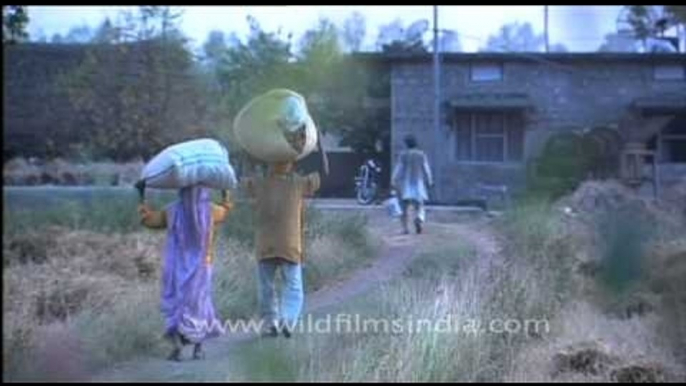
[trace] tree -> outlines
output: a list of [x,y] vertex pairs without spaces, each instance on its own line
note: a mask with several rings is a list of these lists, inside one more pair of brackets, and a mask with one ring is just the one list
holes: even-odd
[[395,41],[403,40],[404,36],[403,23],[399,18],[394,20],[390,23],[385,25],[380,26],[379,29],[376,42],[376,46],[378,50],[382,50],[384,45],[388,45]]
[[[346,35],[345,27],[341,30],[328,20],[322,19],[316,28],[308,31],[300,42],[300,54],[297,63],[303,90],[312,96],[310,104],[312,113],[324,133],[330,131],[340,136],[342,145],[351,147],[356,152],[366,154],[376,154],[376,142],[387,143],[390,136],[390,105],[385,103],[390,100],[390,74],[385,67],[377,68],[357,60],[353,56],[344,54]],[[414,46],[415,41],[410,40],[409,45],[399,20],[381,29],[380,43],[396,43],[404,50]],[[384,148],[383,153],[388,154],[390,149]],[[400,29],[394,33],[396,26]]]
[[300,85],[300,75],[295,64],[291,49],[290,35],[284,39],[280,32],[267,32],[262,29],[258,21],[253,16],[247,16],[247,20],[250,30],[246,40],[242,41],[234,35],[230,36],[225,50],[217,59],[216,65],[213,76],[219,87],[217,95],[217,125],[221,130],[224,139],[235,157],[238,167],[249,158],[240,148],[234,145],[232,125],[233,118],[244,105],[252,98],[274,88],[288,88],[302,92]]
[[542,51],[544,47],[545,39],[543,34],[535,34],[530,23],[522,23],[514,22],[502,26],[497,35],[489,36],[486,47],[480,51],[511,52],[538,52]]
[[94,37],[94,33],[89,26],[84,24],[84,25],[72,27],[67,33],[61,42],[66,43],[81,43],[81,44],[90,42]]
[[288,76],[290,71],[290,63],[293,58],[291,51],[291,42],[283,40],[279,33],[269,33],[262,30],[260,25],[254,17],[248,15],[247,20],[251,30],[245,43],[241,42],[234,47],[230,47],[221,58],[217,74],[225,97],[228,103],[227,108],[233,113],[237,113],[239,108],[245,104],[251,98],[272,88],[293,86],[293,78]]
[[212,73],[215,73],[223,57],[230,48],[235,48],[242,43],[234,31],[227,37],[222,31],[216,30],[209,31],[209,33],[205,41],[202,46],[202,61],[207,70]]
[[106,18],[100,25],[96,30],[93,35],[91,41],[97,44],[111,44],[117,42],[121,39],[120,36],[120,32],[118,28],[114,26],[110,19]]
[[681,34],[678,35],[679,46],[681,46],[681,42],[686,39],[686,6],[666,5],[665,10],[670,19],[673,24],[681,26]]
[[51,38],[50,41],[51,43],[56,44],[60,44],[64,42],[64,39],[61,34],[57,33],[54,33]]
[[301,59],[301,64],[306,67],[307,79],[307,84],[303,84],[302,86],[309,89],[325,87],[324,84],[329,83],[332,78],[328,72],[340,63],[343,52],[343,46],[341,42],[341,35],[336,25],[327,19],[321,19],[316,29],[306,31],[300,42],[299,59]]
[[107,18],[94,30],[89,26],[85,24],[71,27],[68,32],[64,35],[57,33],[53,34],[51,40],[52,43],[61,44],[68,43],[72,44],[101,43],[114,43],[120,40],[118,35],[119,33],[118,29],[113,25],[109,18]]
[[206,41],[202,46],[204,54],[205,59],[215,61],[217,61],[221,56],[227,49],[227,47],[224,33],[222,31],[214,30],[209,33]]
[[[293,53],[290,39],[285,39],[280,34],[263,31],[254,18],[249,18],[250,32],[247,41],[227,47],[217,65],[217,78],[221,85],[224,117],[228,123],[242,106],[252,98],[270,89],[283,87],[293,89],[306,97],[310,111],[318,126],[324,132],[330,131],[342,136],[344,144],[353,147],[356,151],[365,152],[372,150],[377,140],[386,138],[384,133],[390,133],[389,110],[382,113],[377,109],[370,109],[366,105],[369,96],[386,100],[390,98],[390,80],[387,72],[374,70],[363,65],[343,52],[352,46],[346,41],[345,25],[342,29],[327,19],[320,19],[315,27],[307,31],[297,43],[297,51]],[[233,153],[239,156],[240,150]]]
[[672,20],[674,22],[682,25],[686,25],[686,6],[666,5],[665,10],[667,14]]
[[[113,40],[105,39],[112,44],[93,45],[88,51],[84,62],[63,80],[69,91],[70,100],[91,130],[87,138],[97,156],[120,160],[124,160],[139,156],[148,157],[173,142],[189,138],[201,132],[205,99],[199,97],[203,91],[193,72],[192,56],[177,26],[178,17],[168,10],[142,6],[137,14],[128,14],[123,25],[118,25],[108,29],[122,32]],[[137,40],[129,41],[134,36]]]
[[[450,30],[445,30],[442,35],[439,39],[439,46],[440,52],[458,52],[462,51],[462,48],[458,32]],[[433,42],[431,44],[433,47]]]
[[42,28],[39,28],[37,32],[32,36],[30,40],[35,42],[42,43],[48,43],[48,38]]
[[[312,98],[311,110],[324,132],[330,131],[340,136],[342,145],[349,146],[359,153],[376,154],[376,142],[386,143],[390,134],[390,108],[382,102],[390,100],[390,79],[388,71],[380,71],[371,65],[366,65],[349,55],[344,55],[345,27],[342,32],[327,20],[321,20],[317,28],[307,32],[301,43],[301,53],[298,65],[304,75],[302,84],[309,94],[316,97]],[[389,34],[395,26],[401,25],[397,22],[382,30],[381,42],[397,42],[405,49],[413,44],[404,45],[404,31],[397,35]]]
[[[673,52],[679,49],[680,38],[678,29],[673,36],[666,36],[665,32],[680,25],[686,25],[686,6],[625,6],[623,10],[623,15],[620,19],[624,24],[623,29],[631,33],[636,40],[640,41],[645,52]],[[619,32],[623,32],[621,28]]]
[[28,40],[29,36],[26,30],[29,20],[28,12],[25,6],[2,6],[3,16],[3,43],[7,43],[12,44]]
[[[413,35],[407,34],[401,19],[396,19],[388,25],[382,25],[379,29],[376,45],[379,50],[386,52],[411,52],[422,53],[429,52],[424,41],[424,33],[427,31],[421,31]],[[413,33],[416,31],[409,31]]]
[[[345,77],[350,83],[346,92],[338,102],[339,106],[335,106],[335,111],[339,112],[339,123],[331,129],[341,137],[341,145],[350,147],[357,153],[376,156],[380,157],[387,171],[390,166],[390,113],[390,69],[383,64],[379,65],[363,64],[352,58],[346,58]],[[382,154],[377,154],[377,143],[383,143]]]
[[217,75],[217,70],[223,57],[227,53],[228,49],[225,36],[222,31],[214,30],[209,33],[205,42],[202,46],[203,53],[200,65],[201,70],[207,77],[212,88],[219,88],[219,83]]
[[627,22],[631,27],[634,34],[634,37],[645,44],[648,37],[654,35],[654,21],[657,17],[657,11],[651,6],[627,6],[628,13],[627,18]]
[[355,52],[360,51],[366,32],[366,21],[363,15],[357,11],[352,13],[350,17],[345,20],[343,30],[343,34],[342,38],[347,51],[350,52]]
[[632,37],[625,34],[617,33],[610,33],[605,36],[605,40],[603,44],[599,47],[598,51],[603,52],[638,52],[637,41]]
[[565,45],[561,43],[556,43],[549,47],[549,51],[552,52],[564,53],[569,52],[569,51]]
[[359,100],[362,95],[360,91],[364,87],[355,76],[343,52],[344,48],[342,41],[345,33],[340,31],[332,22],[326,19],[321,19],[317,27],[306,32],[301,40],[297,66],[301,90],[309,96],[312,113],[318,119],[321,129],[325,132],[329,130],[336,130],[345,124],[346,119],[350,119],[348,107],[351,101]]

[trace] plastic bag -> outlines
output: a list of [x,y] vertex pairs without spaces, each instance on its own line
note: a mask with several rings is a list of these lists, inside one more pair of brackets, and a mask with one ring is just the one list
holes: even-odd
[[402,215],[402,210],[398,197],[394,195],[393,195],[388,199],[386,200],[384,204],[387,210],[389,216],[394,218],[399,217]]

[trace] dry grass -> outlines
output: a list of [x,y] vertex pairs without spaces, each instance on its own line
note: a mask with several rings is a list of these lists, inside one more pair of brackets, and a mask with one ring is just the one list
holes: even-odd
[[[577,204],[571,216],[563,211],[564,205],[552,206],[534,202],[511,210],[497,225],[503,247],[498,261],[483,270],[484,250],[476,260],[468,250],[456,251],[460,236],[442,232],[441,248],[427,248],[409,268],[405,277],[353,304],[339,306],[339,312],[359,313],[363,318],[408,319],[417,320],[427,318],[435,322],[448,315],[483,326],[494,320],[533,321],[538,328],[522,328],[516,333],[470,333],[468,328],[456,334],[428,331],[417,333],[371,333],[306,334],[300,342],[265,346],[245,353],[247,363],[256,363],[243,379],[264,381],[413,382],[435,381],[648,382],[684,380],[683,344],[686,330],[683,270],[686,266],[685,249],[679,234],[679,221],[664,215],[663,209],[650,203],[636,206],[656,227],[654,236],[641,241],[641,249],[629,250],[643,271],[624,292],[608,291],[599,272],[617,267],[606,260],[620,257],[628,250],[620,248],[626,235],[619,228],[609,229],[610,239],[597,232],[599,224],[592,213],[598,207],[611,212],[628,201],[639,202],[618,185],[610,185],[608,198],[602,184],[589,184],[576,194]],[[606,222],[607,227],[620,227],[628,221]],[[626,315],[627,309],[637,309],[637,313]],[[641,308],[641,303],[655,306]]]
[[671,343],[675,354],[681,363],[686,364],[686,279],[686,240],[681,238],[657,246],[651,255],[652,263],[648,273],[647,285],[652,293],[658,295],[660,299],[658,311],[662,318],[659,328]]
[[[161,338],[162,319],[159,313],[159,277],[165,232],[144,231],[124,234],[109,234],[51,226],[40,230],[3,237],[3,362],[5,379],[18,380],[75,379],[94,369],[137,355],[163,355],[164,343]],[[248,318],[256,311],[255,262],[251,248],[237,240],[220,236],[215,249],[214,280],[214,303],[222,318]],[[311,237],[308,244],[310,255],[308,267],[315,288],[355,268],[357,263],[369,257],[365,239],[350,242],[355,235],[343,230],[351,227],[336,228],[341,224],[330,226],[340,231]],[[321,218],[323,225],[354,220]],[[65,363],[54,361],[59,356]],[[364,227],[359,234],[364,235]]]
[[[528,228],[514,227],[529,236],[507,251],[533,252],[537,255],[515,256],[504,261],[486,261],[495,258],[484,251],[467,249],[461,237],[442,237],[440,249],[432,244],[409,268],[405,276],[365,299],[364,305],[355,304],[343,309],[353,308],[365,318],[381,318],[388,320],[414,321],[416,331],[362,332],[351,334],[309,334],[304,337],[307,349],[283,348],[282,356],[300,356],[294,362],[299,368],[297,381],[388,382],[476,382],[504,380],[514,367],[517,355],[526,344],[544,339],[545,321],[560,308],[565,289],[554,285],[566,268],[558,264],[565,252],[569,254],[569,246],[563,240],[551,237],[556,230],[548,228],[551,224],[530,213]],[[490,328],[491,322],[499,323],[508,320],[520,322],[519,329],[510,333]],[[418,321],[424,319],[434,321],[433,327],[419,327]],[[446,333],[447,320],[452,320],[457,329]],[[540,322],[537,330],[533,324]]]
[[7,237],[3,246],[4,263],[3,278],[3,359],[7,374],[12,374],[12,370],[23,366],[21,358],[40,352],[40,336],[45,336],[56,325],[70,326],[86,311],[105,315],[119,302],[130,297],[137,289],[144,288],[147,294],[152,289],[156,290],[160,261],[158,255],[162,239],[157,235],[146,233],[122,235],[107,235],[86,231],[72,231],[57,227],[49,227],[46,231],[24,234],[16,238]]
[[[245,376],[247,380],[360,381],[653,381],[683,379],[686,342],[686,288],[683,280],[686,268],[686,246],[674,222],[660,229],[670,229],[646,241],[641,259],[644,272],[622,296],[606,290],[588,265],[602,266],[605,242],[582,212],[573,217],[544,205],[517,207],[498,222],[503,248],[498,262],[484,270],[483,261],[445,229],[401,279],[366,297],[364,305],[341,306],[369,317],[441,320],[446,314],[457,320],[472,320],[482,326],[493,320],[548,320],[551,331],[524,330],[517,333],[472,333],[470,328],[454,334],[430,331],[412,334],[308,334],[275,347],[263,347],[253,353],[259,366]],[[57,379],[72,379],[94,364],[110,363],[136,354],[161,354],[161,319],[158,312],[158,271],[163,233],[104,234],[49,228],[35,233],[15,234],[3,241],[4,262],[3,331],[5,378],[22,379],[15,374],[37,373]],[[308,231],[308,259],[305,272],[308,290],[315,289],[360,264],[373,250],[361,219],[323,219],[312,213],[312,226]],[[222,317],[249,317],[255,312],[255,276],[251,247],[239,240],[222,237],[218,240],[215,268],[215,302]],[[626,310],[639,309],[633,316]]]
[[[498,223],[504,246],[502,261],[486,270],[479,270],[465,252],[435,250],[418,258],[406,277],[366,300],[374,306],[362,313],[367,317],[403,318],[440,320],[446,315],[474,321],[483,326],[493,320],[545,321],[550,330],[524,328],[518,333],[492,333],[470,334],[468,329],[456,334],[429,332],[413,334],[361,334],[307,335],[305,349],[287,346],[280,355],[289,357],[290,368],[299,365],[298,381],[378,381],[389,382],[428,381],[534,381],[557,382],[676,381],[684,378],[683,342],[685,334],[683,269],[686,265],[683,241],[666,242],[666,234],[653,238],[646,251],[652,254],[640,288],[653,287],[649,294],[657,308],[629,318],[617,314],[613,308],[623,300],[615,294],[604,290],[597,278],[582,271],[584,263],[601,260],[599,248],[602,242],[594,238],[594,229],[587,228],[545,205],[518,207]],[[599,301],[601,294],[611,303]]]
[[[664,202],[654,202],[637,196],[618,184],[591,182],[583,184],[575,193],[559,202],[552,215],[562,223],[561,236],[572,240],[572,269],[566,281],[574,283],[575,295],[562,305],[551,326],[553,330],[548,339],[528,346],[514,362],[515,366],[505,380],[511,381],[561,382],[574,381],[592,382],[623,381],[673,381],[684,377],[684,344],[686,337],[686,288],[683,283],[686,266],[686,245],[682,240],[686,229],[682,220],[671,212]],[[562,211],[566,206],[572,209],[571,215]]]

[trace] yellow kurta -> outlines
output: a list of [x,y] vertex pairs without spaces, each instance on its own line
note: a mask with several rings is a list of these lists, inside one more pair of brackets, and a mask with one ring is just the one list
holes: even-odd
[[318,173],[314,173],[304,176],[294,173],[277,174],[273,173],[265,178],[244,179],[244,186],[249,196],[254,199],[256,217],[255,242],[257,259],[282,258],[295,263],[301,263],[303,259],[303,234],[304,198],[312,195],[320,188],[320,178]]

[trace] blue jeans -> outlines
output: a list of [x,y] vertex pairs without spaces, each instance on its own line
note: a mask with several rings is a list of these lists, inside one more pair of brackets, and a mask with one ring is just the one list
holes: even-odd
[[[270,325],[275,325],[279,322],[285,322],[289,326],[294,326],[300,315],[302,308],[304,299],[304,295],[302,279],[302,269],[301,264],[294,263],[278,258],[261,259],[258,264],[259,299],[261,315],[264,321]],[[281,292],[280,303],[278,305],[275,284],[275,276],[278,268],[281,273],[282,283],[283,287]]]

